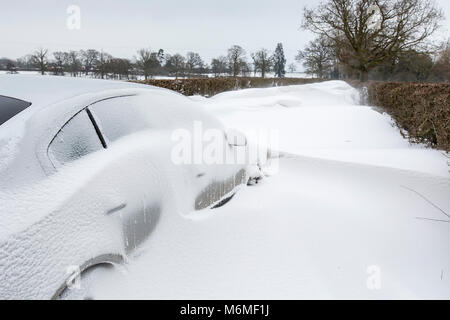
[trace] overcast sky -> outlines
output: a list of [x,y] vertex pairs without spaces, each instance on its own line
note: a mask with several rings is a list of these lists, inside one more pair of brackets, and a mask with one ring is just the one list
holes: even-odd
[[[317,1],[297,0],[131,0],[124,1],[102,0],[12,0],[1,0],[0,9],[0,57],[18,58],[41,46],[52,50],[76,50],[89,48],[102,49],[118,57],[132,58],[140,47],[150,47],[155,50],[162,48],[169,53],[193,51],[198,52],[209,62],[211,58],[224,54],[231,45],[238,44],[244,47],[249,54],[263,47],[273,50],[278,42],[283,42],[288,62],[293,62],[297,50],[302,48],[313,37],[310,33],[300,30],[302,10],[305,5],[316,5]],[[71,5],[77,5],[81,10],[81,30],[70,30],[67,26],[67,8]],[[450,0],[437,0],[438,4],[444,9],[447,19],[444,23],[447,37],[450,29]]]

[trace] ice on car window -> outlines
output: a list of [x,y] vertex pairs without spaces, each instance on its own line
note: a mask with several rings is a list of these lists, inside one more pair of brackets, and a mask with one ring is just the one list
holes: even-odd
[[146,116],[138,107],[134,105],[129,97],[123,97],[101,101],[89,107],[89,110],[93,113],[102,133],[108,141],[115,141],[127,135],[147,129],[151,126],[148,123]]
[[31,104],[32,103],[28,102],[14,98],[3,96],[0,95],[0,125],[1,125],[30,106]]
[[48,154],[52,162],[57,168],[63,165],[74,161],[84,156],[99,150],[104,149],[100,141],[93,125],[86,111],[83,111],[78,114],[67,123],[57,135],[51,143],[48,150]]

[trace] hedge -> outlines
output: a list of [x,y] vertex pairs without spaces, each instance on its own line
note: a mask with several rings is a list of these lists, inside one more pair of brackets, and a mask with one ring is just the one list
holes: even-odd
[[450,83],[419,83],[369,82],[364,85],[352,82],[353,87],[367,87],[367,97],[370,104],[381,107],[393,117],[399,127],[407,131],[409,139],[413,142],[424,143],[433,147],[450,152]]
[[196,78],[172,80],[163,80],[153,79],[145,81],[133,81],[133,82],[146,84],[165,88],[176,91],[188,96],[199,95],[210,97],[223,92],[242,89],[253,88],[263,88],[281,86],[306,84],[311,83],[318,82],[321,80],[315,79],[293,78],[261,78],[241,77],[237,78],[228,77],[224,78]]

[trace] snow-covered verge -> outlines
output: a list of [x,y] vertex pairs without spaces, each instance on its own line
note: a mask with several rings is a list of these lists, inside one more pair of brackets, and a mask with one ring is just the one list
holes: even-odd
[[229,204],[195,220],[175,214],[161,215],[158,225],[146,243],[124,268],[100,270],[84,281],[84,291],[94,298],[181,299],[269,299],[330,298],[383,299],[450,298],[450,177],[447,159],[441,152],[410,144],[404,140],[390,118],[370,107],[358,105],[357,92],[342,81],[268,89],[254,89],[222,94],[210,99],[194,97],[229,126],[246,132],[271,128],[279,131],[281,156],[278,173],[263,180],[261,184],[241,190]]

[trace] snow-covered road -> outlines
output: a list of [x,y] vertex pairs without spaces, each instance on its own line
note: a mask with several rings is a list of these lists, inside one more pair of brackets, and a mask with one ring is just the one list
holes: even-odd
[[271,176],[258,185],[242,189],[230,203],[199,218],[191,219],[175,214],[162,217],[148,241],[130,260],[126,267],[95,271],[85,282],[92,297],[102,299],[116,298],[159,299],[289,299],[312,298],[450,298],[450,222],[450,196],[450,174],[446,156],[441,152],[410,144],[403,138],[389,117],[372,108],[358,105],[358,93],[344,83],[338,81],[311,85],[264,89],[256,89],[225,93],[209,99],[194,97],[229,126],[247,132],[259,129],[279,130],[281,156],[278,173]]

